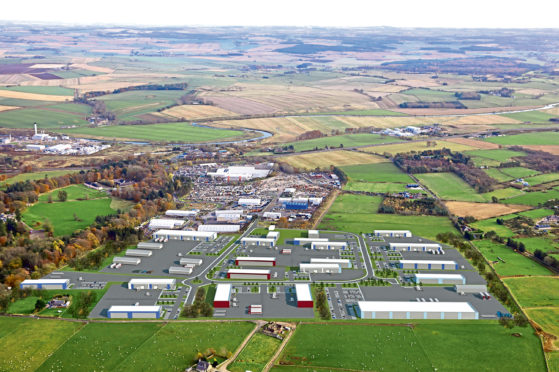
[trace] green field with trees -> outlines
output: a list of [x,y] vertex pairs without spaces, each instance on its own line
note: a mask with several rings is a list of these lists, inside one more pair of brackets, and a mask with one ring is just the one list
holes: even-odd
[[557,145],[559,142],[559,132],[530,132],[532,133],[527,133],[494,137],[489,137],[484,140],[491,142],[496,144],[507,145]]
[[432,191],[443,200],[469,201],[472,202],[484,202],[485,200],[483,196],[479,194],[469,185],[459,177],[453,173],[443,172],[445,173],[431,173],[415,174],[419,181]]
[[498,275],[503,276],[526,275],[526,276],[537,275],[551,275],[552,273],[547,269],[529,258],[524,256],[510,248],[502,244],[487,240],[476,240],[473,243],[493,266]]
[[279,339],[265,335],[261,333],[255,333],[253,336],[234,361],[234,362],[227,367],[229,371],[236,372],[254,371],[252,372],[262,371],[266,364],[270,361],[281,343]]
[[72,170],[69,171],[65,170],[56,170],[52,171],[40,171],[28,173],[20,173],[13,177],[8,178],[4,181],[0,181],[0,186],[2,186],[24,181],[41,179],[46,177],[48,178],[60,176],[67,174],[77,172]]
[[63,126],[85,126],[89,123],[85,119],[85,115],[63,112],[46,110],[35,108],[24,108],[22,109],[12,110],[0,112],[0,126],[7,128],[27,129],[32,130],[34,121],[38,124],[39,129],[58,129]]

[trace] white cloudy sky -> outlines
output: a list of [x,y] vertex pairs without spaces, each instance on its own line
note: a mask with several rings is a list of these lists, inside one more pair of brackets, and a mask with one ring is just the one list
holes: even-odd
[[89,0],[1,0],[0,5],[0,20],[80,24],[165,25],[185,25],[310,26],[356,27],[369,26],[431,27],[480,27],[503,28],[559,28],[559,0],[460,0],[273,0]]

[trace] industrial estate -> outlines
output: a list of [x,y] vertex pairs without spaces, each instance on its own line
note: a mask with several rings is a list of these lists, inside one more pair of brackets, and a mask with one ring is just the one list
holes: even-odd
[[559,63],[556,56],[559,34],[554,30],[443,30],[365,29],[66,27],[4,24],[0,44],[0,371],[559,371]]

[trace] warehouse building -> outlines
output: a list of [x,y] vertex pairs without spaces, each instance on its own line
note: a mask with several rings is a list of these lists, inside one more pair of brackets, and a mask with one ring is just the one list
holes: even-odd
[[68,289],[70,285],[70,279],[39,279],[35,280],[31,279],[27,279],[20,283],[20,289]]
[[193,267],[188,266],[184,267],[180,266],[171,266],[168,271],[169,271],[169,274],[182,275],[188,275],[192,274],[193,268]]
[[276,266],[276,258],[274,257],[237,257],[234,263],[238,266]]
[[341,273],[342,269],[339,264],[329,263],[299,263],[299,271],[305,273]]
[[243,237],[245,238],[241,238],[241,244],[244,246],[251,246],[249,245],[261,246],[274,247],[276,243],[276,240],[271,238],[249,237]]
[[108,318],[114,319],[119,318],[131,319],[144,318],[150,318],[157,319],[161,317],[162,311],[162,306],[112,306],[108,309],[107,314]]
[[231,233],[240,231],[241,227],[241,225],[235,224],[206,224],[204,225],[199,225],[197,230],[200,231],[208,232],[225,233]]
[[479,314],[468,302],[425,302],[403,301],[358,301],[358,315],[363,319],[459,319],[479,319]]
[[313,241],[311,244],[311,249],[318,250],[325,250],[340,249],[344,250],[347,249],[347,242],[332,242],[328,241],[324,242],[320,241]]
[[125,251],[125,256],[136,257],[151,257],[153,252],[149,250],[133,249],[129,249]]
[[266,238],[270,239],[274,239],[276,242],[279,238],[280,234],[278,231],[272,231],[274,230],[267,232]]
[[439,251],[442,249],[440,244],[432,243],[389,243],[389,249],[393,251],[424,251],[435,250]]
[[158,278],[140,278],[136,279],[131,279],[128,283],[128,289],[134,290],[153,289],[172,290],[176,289],[176,279],[170,278],[166,279]]
[[465,285],[465,283],[458,285],[455,286],[455,288],[456,292],[465,294],[472,293],[477,293],[484,292],[482,293],[488,292],[487,287],[486,285],[481,284],[477,284]]
[[188,211],[182,210],[167,210],[165,213],[166,216],[176,217],[187,218],[191,218],[195,217],[198,213],[200,211],[196,210],[192,210]]
[[308,238],[312,238],[310,239],[316,238],[320,238],[319,233],[319,231],[317,230],[308,230]]
[[323,263],[330,264],[337,264],[341,266],[341,268],[351,268],[352,266],[351,260],[347,259],[340,259],[320,258],[311,258],[309,263],[325,264]]
[[184,266],[187,265],[193,265],[197,266],[202,265],[203,261],[202,259],[198,258],[181,258],[179,262],[181,263],[179,264]]
[[115,264],[128,265],[138,265],[141,263],[141,259],[137,257],[114,257],[113,259],[113,263]]
[[309,284],[296,284],[295,286],[297,302],[297,307],[302,308],[313,308],[313,301]]
[[258,198],[240,198],[238,201],[238,205],[245,207],[250,207],[259,206],[262,204],[262,200]]
[[137,248],[139,249],[158,250],[163,248],[163,244],[162,243],[146,242],[141,242],[137,244]]
[[251,180],[257,178],[262,178],[267,177],[271,170],[269,169],[257,169],[252,166],[230,166],[226,168],[220,168],[213,172],[207,172],[207,176],[214,178],[223,180],[229,182],[238,182]]
[[262,217],[271,220],[277,220],[281,218],[282,216],[283,215],[279,212],[264,212]]
[[416,273],[413,279],[415,283],[430,284],[465,284],[466,281],[465,277],[459,274],[426,274]]
[[454,261],[447,261],[425,260],[399,260],[399,269],[434,270],[459,270],[459,265]]
[[186,223],[182,220],[174,219],[151,219],[149,223],[148,228],[153,230],[158,229],[173,229],[180,228]]
[[292,199],[288,201],[286,201],[282,203],[282,207],[287,210],[305,210],[309,208],[309,204],[308,199],[304,198],[306,199]]
[[246,269],[229,269],[227,272],[227,277],[230,279],[251,279],[270,280],[271,276],[270,270]]
[[329,241],[328,238],[294,238],[293,240],[293,244],[296,245],[310,245],[314,242],[327,242]]
[[381,237],[412,237],[412,235],[411,231],[407,230],[374,230],[374,236]]
[[214,241],[217,237],[217,233],[213,232],[192,231],[174,230],[160,230],[154,233],[154,238],[165,238],[171,240],[183,240],[206,241]]
[[217,222],[225,222],[234,223],[243,220],[243,218],[244,210],[219,210],[214,212],[216,219]]
[[232,285],[230,284],[218,284],[216,290],[213,303],[214,308],[230,308],[230,301]]

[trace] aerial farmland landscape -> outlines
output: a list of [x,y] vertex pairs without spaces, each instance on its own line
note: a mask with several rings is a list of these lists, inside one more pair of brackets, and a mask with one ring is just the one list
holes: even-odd
[[488,4],[481,16],[477,0],[460,15],[429,0],[430,12],[407,0],[398,6],[350,0],[345,4],[291,4],[271,13],[252,0],[237,9],[225,2],[177,6],[164,14],[156,4],[100,1],[87,15],[65,0],[46,3],[31,0],[30,4],[10,4],[0,19],[0,371],[259,371],[559,371],[559,28],[554,28],[553,5],[534,23],[523,21],[535,12],[513,5],[502,10]]

